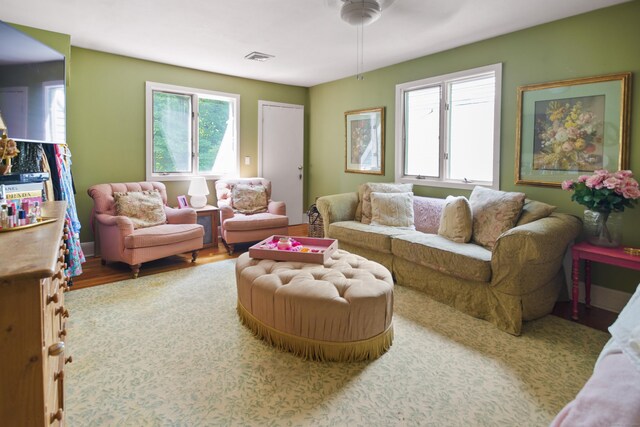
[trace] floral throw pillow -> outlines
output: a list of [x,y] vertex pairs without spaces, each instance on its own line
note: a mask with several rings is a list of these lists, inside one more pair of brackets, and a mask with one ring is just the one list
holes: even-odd
[[489,189],[484,187],[476,186],[472,192],[469,201],[473,216],[473,226],[472,239],[477,243],[491,250],[492,250],[499,236],[506,231],[514,227],[521,213],[525,198],[525,194],[518,192],[506,192]]
[[131,192],[114,192],[116,215],[130,218],[135,228],[144,228],[158,225],[166,223],[166,215],[161,194],[156,190],[151,191]]
[[371,199],[372,213],[371,225],[378,225],[396,227],[415,230],[414,220],[413,197],[413,192],[395,193],[384,193],[372,192],[370,195]]
[[232,205],[233,209],[240,213],[249,214],[264,212],[266,212],[268,207],[268,202],[266,188],[262,185],[236,184],[232,190]]

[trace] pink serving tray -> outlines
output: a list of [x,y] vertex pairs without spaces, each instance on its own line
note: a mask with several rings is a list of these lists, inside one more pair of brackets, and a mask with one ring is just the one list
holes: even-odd
[[[291,261],[324,264],[338,248],[338,241],[334,239],[274,235],[254,245],[249,248],[249,254],[251,258],[262,259],[270,259],[280,261]],[[275,238],[278,239],[282,237],[289,237],[301,243],[303,248],[310,248],[309,252],[291,251],[265,248],[264,246]],[[321,252],[310,252],[314,249]]]

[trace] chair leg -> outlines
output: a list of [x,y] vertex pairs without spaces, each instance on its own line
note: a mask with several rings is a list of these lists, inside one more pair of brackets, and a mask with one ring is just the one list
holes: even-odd
[[195,263],[197,258],[199,254],[199,250],[196,250],[192,252],[192,258],[191,262],[194,263]]
[[226,248],[229,255],[232,255],[234,250],[234,246],[233,244],[229,244],[223,239],[222,238],[222,242],[225,247]]
[[140,270],[141,264],[136,264],[134,265],[130,265],[133,275],[133,279],[137,279]]

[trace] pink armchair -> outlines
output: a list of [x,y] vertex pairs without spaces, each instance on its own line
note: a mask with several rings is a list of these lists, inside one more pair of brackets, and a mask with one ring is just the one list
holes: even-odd
[[[237,179],[219,179],[215,184],[217,201],[221,216],[220,227],[222,240],[229,253],[233,254],[234,244],[258,241],[275,234],[288,234],[288,219],[286,215],[286,207],[284,202],[271,201],[271,182],[263,178],[241,178]],[[257,185],[265,186],[268,204],[266,212],[250,214],[243,214],[234,210],[232,196],[233,187],[238,184]]]
[[[137,183],[115,183],[94,185],[88,189],[88,193],[94,202],[92,224],[99,246],[103,265],[108,261],[116,261],[128,263],[136,279],[142,263],[172,255],[188,252],[192,252],[192,263],[196,260],[199,251],[203,246],[204,231],[202,226],[196,223],[197,217],[196,212],[192,209],[174,209],[166,206],[167,198],[165,185],[158,182],[141,182]],[[158,190],[162,198],[167,222],[163,224],[144,228],[134,228],[133,223],[129,217],[116,215],[114,192],[136,192]]]

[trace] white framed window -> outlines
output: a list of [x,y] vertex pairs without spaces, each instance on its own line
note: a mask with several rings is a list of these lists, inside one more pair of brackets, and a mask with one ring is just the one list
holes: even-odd
[[146,180],[182,180],[194,176],[217,178],[224,176],[237,176],[239,172],[239,119],[240,95],[184,87],[151,82],[146,82]]
[[396,182],[409,182],[415,185],[470,189],[477,185],[499,188],[501,69],[501,63],[396,85]]

